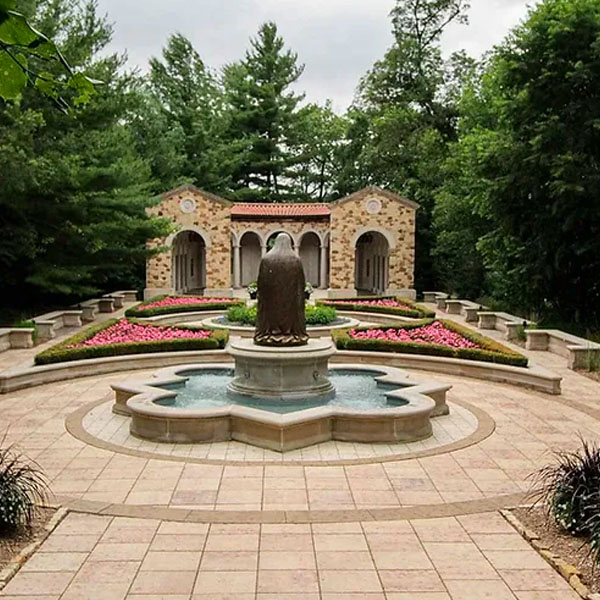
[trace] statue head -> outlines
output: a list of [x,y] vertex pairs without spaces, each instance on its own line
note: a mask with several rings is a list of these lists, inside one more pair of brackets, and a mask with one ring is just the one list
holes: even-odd
[[286,253],[293,252],[293,249],[291,237],[286,233],[282,232],[277,235],[273,246],[272,251],[277,253],[281,252]]

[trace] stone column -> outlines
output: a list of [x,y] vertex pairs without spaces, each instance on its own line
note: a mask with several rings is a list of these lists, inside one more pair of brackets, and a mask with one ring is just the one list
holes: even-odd
[[320,274],[319,281],[321,289],[327,289],[327,246],[322,244],[320,246],[320,264],[319,262],[320,270]]
[[267,252],[267,245],[261,243],[261,258],[264,257]]
[[240,244],[233,244],[233,287],[237,289],[241,287],[241,272],[240,249]]

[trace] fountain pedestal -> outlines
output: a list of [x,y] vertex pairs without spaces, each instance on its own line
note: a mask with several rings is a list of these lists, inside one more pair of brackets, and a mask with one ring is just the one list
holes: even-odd
[[334,388],[328,378],[328,360],[335,352],[335,346],[331,340],[323,339],[310,339],[306,345],[290,347],[263,346],[255,344],[251,339],[238,338],[230,341],[228,351],[235,361],[235,377],[227,388],[232,393],[247,396],[288,400],[307,399],[334,394]]

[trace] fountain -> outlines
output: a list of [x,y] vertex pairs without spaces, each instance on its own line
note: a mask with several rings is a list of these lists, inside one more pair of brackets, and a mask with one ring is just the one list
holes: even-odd
[[304,306],[304,275],[301,261],[293,252],[289,235],[282,233],[276,239],[274,247],[261,261],[258,282],[258,314],[254,338],[232,338],[227,348],[235,363],[234,370],[227,364],[183,365],[160,370],[149,381],[113,385],[116,396],[113,412],[131,416],[130,431],[134,436],[160,442],[212,442],[234,439],[277,451],[286,451],[333,439],[364,442],[406,442],[424,439],[432,435],[430,418],[447,414],[446,394],[451,386],[434,382],[415,381],[401,369],[383,366],[363,367],[340,365],[330,370],[328,360],[337,352],[331,338],[310,339],[306,330]]
[[327,397],[334,394],[334,388],[328,377],[328,359],[336,353],[332,339],[309,339],[306,331],[305,316],[304,274],[301,261],[293,251],[290,236],[281,232],[276,238],[274,246],[261,261],[258,280],[258,310],[254,339],[233,339],[227,348],[235,362],[235,377],[228,387],[232,394],[253,397],[276,398],[282,401]]

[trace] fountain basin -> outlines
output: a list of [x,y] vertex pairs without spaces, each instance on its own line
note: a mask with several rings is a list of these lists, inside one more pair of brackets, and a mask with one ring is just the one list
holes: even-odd
[[227,348],[229,354],[235,359],[235,376],[227,388],[233,393],[244,396],[277,399],[283,402],[294,399],[327,396],[333,394],[334,388],[328,378],[328,359],[337,352],[331,339],[310,339],[306,345],[290,347],[257,346],[252,339],[242,338],[232,338]]
[[227,404],[182,408],[174,405],[177,392],[172,386],[183,386],[193,374],[218,370],[233,371],[230,364],[200,364],[166,368],[156,372],[153,378],[146,381],[113,385],[115,396],[114,412],[131,416],[130,431],[134,436],[158,442],[194,443],[236,440],[269,449],[283,452],[330,440],[391,443],[416,441],[429,437],[432,432],[430,418],[449,412],[444,398],[451,386],[434,382],[415,381],[404,370],[388,367],[356,367],[352,365],[338,365],[331,372],[368,372],[380,386],[385,386],[387,407],[366,409],[334,404],[336,400],[326,399],[321,407],[307,404],[307,408],[298,407],[293,412],[281,413],[242,404]]

